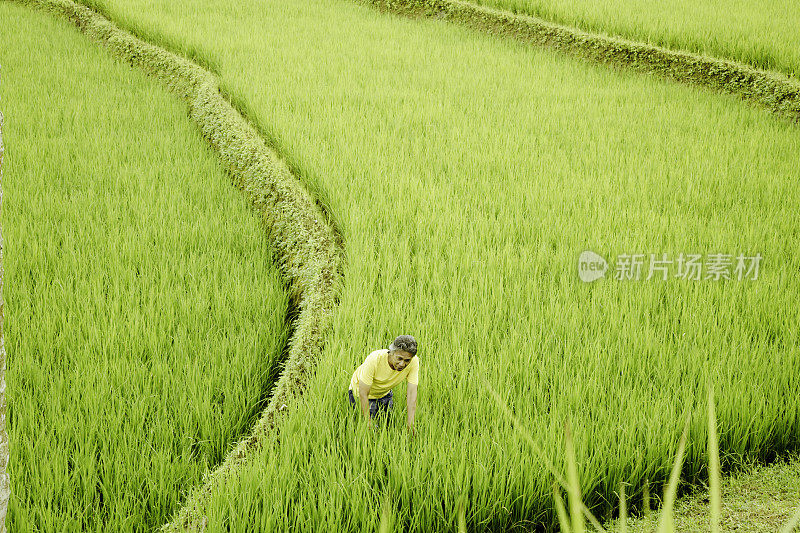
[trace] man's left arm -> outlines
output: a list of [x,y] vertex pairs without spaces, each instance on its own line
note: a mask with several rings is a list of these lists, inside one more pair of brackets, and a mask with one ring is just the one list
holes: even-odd
[[419,359],[415,357],[407,379],[407,399],[408,423],[408,428],[412,431],[412,435],[415,431],[414,426],[414,422],[417,404],[417,394],[419,378],[419,368],[420,364]]
[[408,424],[409,429],[414,430],[414,422],[416,410],[417,397],[417,393],[418,385],[415,383],[408,383],[407,388],[407,396]]

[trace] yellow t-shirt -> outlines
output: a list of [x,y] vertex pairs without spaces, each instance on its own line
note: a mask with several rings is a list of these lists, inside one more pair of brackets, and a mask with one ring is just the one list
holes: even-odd
[[356,399],[358,398],[359,383],[371,385],[368,399],[376,399],[384,396],[398,383],[405,379],[412,384],[418,384],[419,376],[419,358],[415,355],[407,366],[401,371],[393,370],[388,363],[388,349],[382,349],[371,352],[362,364],[356,369],[351,379],[350,388],[353,392]]

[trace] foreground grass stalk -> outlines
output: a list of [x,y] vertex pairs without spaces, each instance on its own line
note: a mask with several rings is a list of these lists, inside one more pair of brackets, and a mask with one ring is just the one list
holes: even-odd
[[665,490],[661,517],[658,528],[658,533],[672,533],[674,530],[674,525],[673,508],[676,497],[678,484],[688,435],[691,418],[691,413],[687,413],[684,429],[679,442],[675,460],[670,476],[668,484]]
[[581,509],[582,503],[579,484],[571,427],[568,420],[564,427],[566,443],[566,454],[569,488],[568,492],[571,521],[571,530],[575,533],[583,533],[585,528]]
[[388,496],[386,496],[383,501],[381,511],[381,518],[378,529],[378,533],[390,533],[392,524],[390,512],[390,504]]
[[[604,531],[603,527],[593,516],[581,500],[571,427],[568,420],[564,426],[566,446],[566,459],[568,476],[566,485],[549,462],[545,460],[545,464],[558,481],[552,485],[554,504],[561,530],[567,533],[583,532],[585,527],[582,514],[585,514],[597,531]],[[709,464],[710,510],[710,531],[718,533],[721,513],[719,452],[717,438],[713,388],[709,380],[708,389]],[[669,480],[664,492],[664,497],[656,533],[675,533],[674,508],[682,464],[688,437],[691,420],[691,412],[686,414],[684,428],[680,438]],[[483,383],[508,418],[543,459],[543,454],[533,440],[529,433],[508,408],[494,389],[487,382]],[[620,533],[627,533],[627,508],[624,483],[620,487]],[[782,529],[780,533],[790,533],[800,522],[800,506]],[[645,480],[643,494],[645,518],[650,517],[649,482]],[[567,490],[569,501],[569,517],[565,509],[559,485]]]
[[467,529],[466,522],[466,495],[462,495],[459,499],[457,509],[457,513],[458,533],[466,533]]
[[[511,420],[515,429],[522,435],[531,446],[560,486],[569,493],[577,488],[577,473],[575,473],[576,481],[574,485],[563,478],[533,439],[529,431],[525,427],[509,409],[502,400],[499,395],[489,383],[484,379],[483,384],[503,412],[505,416]],[[597,529],[599,531],[604,531],[600,523],[596,518],[580,499],[578,490],[578,505],[584,514]],[[573,502],[570,500],[573,528],[579,521],[582,532],[583,526],[582,518],[576,519],[572,506]],[[569,446],[571,446],[571,435],[569,439]],[[573,463],[574,461],[574,449],[573,451]]]
[[568,519],[561,493],[561,489],[556,482],[553,485],[553,490],[554,502],[560,527],[563,533],[571,533],[570,520]]
[[709,463],[710,521],[710,531],[713,533],[718,533],[720,527],[721,505],[720,470],[715,408],[714,393],[710,380],[708,386],[708,427],[709,431],[708,438]]

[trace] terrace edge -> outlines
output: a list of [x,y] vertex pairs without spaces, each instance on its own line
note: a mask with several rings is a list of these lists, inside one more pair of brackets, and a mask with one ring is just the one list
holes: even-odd
[[[4,263],[3,259],[4,245],[2,234],[2,224],[0,224],[0,533],[4,533],[6,529],[6,518],[10,493],[10,479],[7,469],[10,452],[6,423],[7,408],[5,395],[6,385],[5,377],[6,373],[6,353],[4,343],[5,326],[4,321]],[[0,111],[0,214],[2,214],[2,174],[4,154],[4,147],[2,137],[2,132],[4,125],[4,116]]]
[[185,503],[161,529],[165,531],[203,530],[207,522],[205,507],[214,487],[220,484],[254,451],[261,447],[265,438],[277,432],[279,423],[301,395],[313,374],[336,308],[343,275],[345,257],[342,236],[327,214],[274,150],[269,147],[253,126],[221,94],[218,77],[196,63],[139,39],[94,10],[71,0],[14,0],[67,19],[90,39],[106,48],[111,54],[161,81],[188,104],[190,116],[225,165],[234,183],[247,198],[265,225],[274,250],[274,259],[283,276],[292,305],[297,314],[283,370],[271,393],[270,400],[250,434],[235,445],[219,466],[205,475],[202,484],[191,489]]
[[620,37],[611,37],[555,23],[530,15],[515,14],[508,11],[474,4],[461,0],[359,0],[374,6],[380,10],[408,16],[423,16],[442,19],[492,34],[518,39],[523,42],[550,48],[589,60],[657,75],[683,83],[707,87],[715,90],[736,95],[767,108],[776,114],[795,123],[800,123],[800,82],[781,73],[756,69],[746,64],[653,45]]

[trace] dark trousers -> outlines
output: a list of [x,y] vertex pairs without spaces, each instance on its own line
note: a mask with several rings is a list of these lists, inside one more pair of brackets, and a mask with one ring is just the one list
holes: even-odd
[[[386,395],[380,398],[368,400],[371,418],[374,418],[379,412],[388,415],[393,406],[393,392],[391,389]],[[354,397],[352,388],[348,392],[350,404],[355,408],[360,411],[360,404]]]

